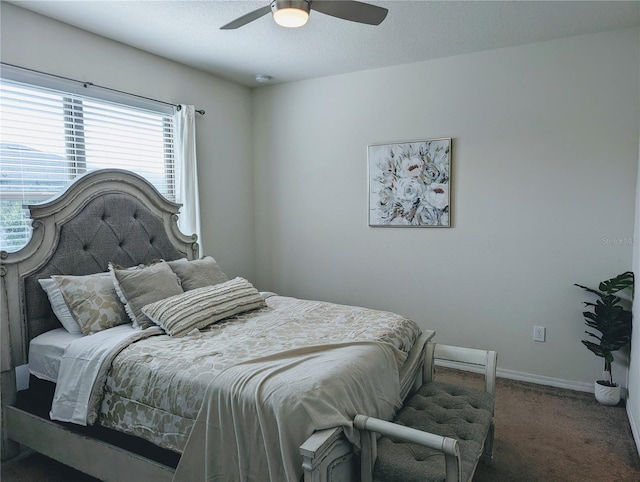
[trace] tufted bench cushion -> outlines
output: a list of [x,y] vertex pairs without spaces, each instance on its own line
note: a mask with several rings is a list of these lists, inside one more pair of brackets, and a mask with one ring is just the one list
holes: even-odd
[[[432,381],[425,384],[410,398],[398,412],[393,421],[398,424],[439,435],[458,439],[462,462],[462,480],[470,480],[483,450],[484,443],[493,421],[494,405],[494,397],[483,390],[441,382]],[[378,453],[374,468],[373,479],[378,482],[406,482],[445,481],[445,458],[441,452],[416,444],[402,441],[384,436],[378,440]]]

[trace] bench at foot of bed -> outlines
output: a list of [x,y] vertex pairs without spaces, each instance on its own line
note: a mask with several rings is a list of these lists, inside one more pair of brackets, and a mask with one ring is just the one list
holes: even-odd
[[[363,415],[356,415],[354,424],[362,433],[361,482],[379,481],[392,482],[433,481],[462,482],[471,481],[479,459],[491,465],[493,456],[495,376],[497,352],[435,344],[429,343],[425,365],[425,383],[409,398],[398,412],[391,423]],[[485,390],[455,384],[433,381],[433,359],[484,368]],[[383,436],[377,439],[375,433],[379,433]]]

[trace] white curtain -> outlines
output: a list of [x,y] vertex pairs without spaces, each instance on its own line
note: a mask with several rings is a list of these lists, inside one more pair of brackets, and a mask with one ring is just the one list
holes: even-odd
[[183,204],[180,213],[178,223],[180,230],[187,235],[196,234],[202,252],[202,242],[200,226],[200,212],[197,170],[196,147],[195,118],[195,107],[191,105],[180,105],[180,109],[176,111],[176,188],[176,202]]

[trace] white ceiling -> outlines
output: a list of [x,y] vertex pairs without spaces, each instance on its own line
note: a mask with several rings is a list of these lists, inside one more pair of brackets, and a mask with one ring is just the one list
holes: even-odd
[[298,29],[286,29],[276,25],[269,14],[236,30],[218,30],[222,26],[240,16],[266,5],[269,1],[170,0],[160,1],[117,1],[105,0],[77,1],[10,1],[15,5],[140,49],[249,86],[256,86],[255,74],[267,74],[273,77],[273,84],[445,57],[479,51],[636,26],[640,26],[640,1],[623,1],[369,1],[390,11],[380,26],[363,25],[312,12],[308,25]]

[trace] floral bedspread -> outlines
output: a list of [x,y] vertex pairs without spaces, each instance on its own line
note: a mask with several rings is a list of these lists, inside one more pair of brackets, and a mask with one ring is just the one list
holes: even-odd
[[337,344],[365,341],[381,341],[393,345],[399,355],[396,361],[399,367],[421,332],[416,323],[397,314],[357,307],[278,296],[267,297],[267,308],[234,317],[182,338],[172,338],[167,335],[156,336],[131,344],[115,358],[107,378],[100,410],[99,421],[101,425],[144,438],[161,447],[182,452],[210,383],[222,370],[246,361],[308,346]]

